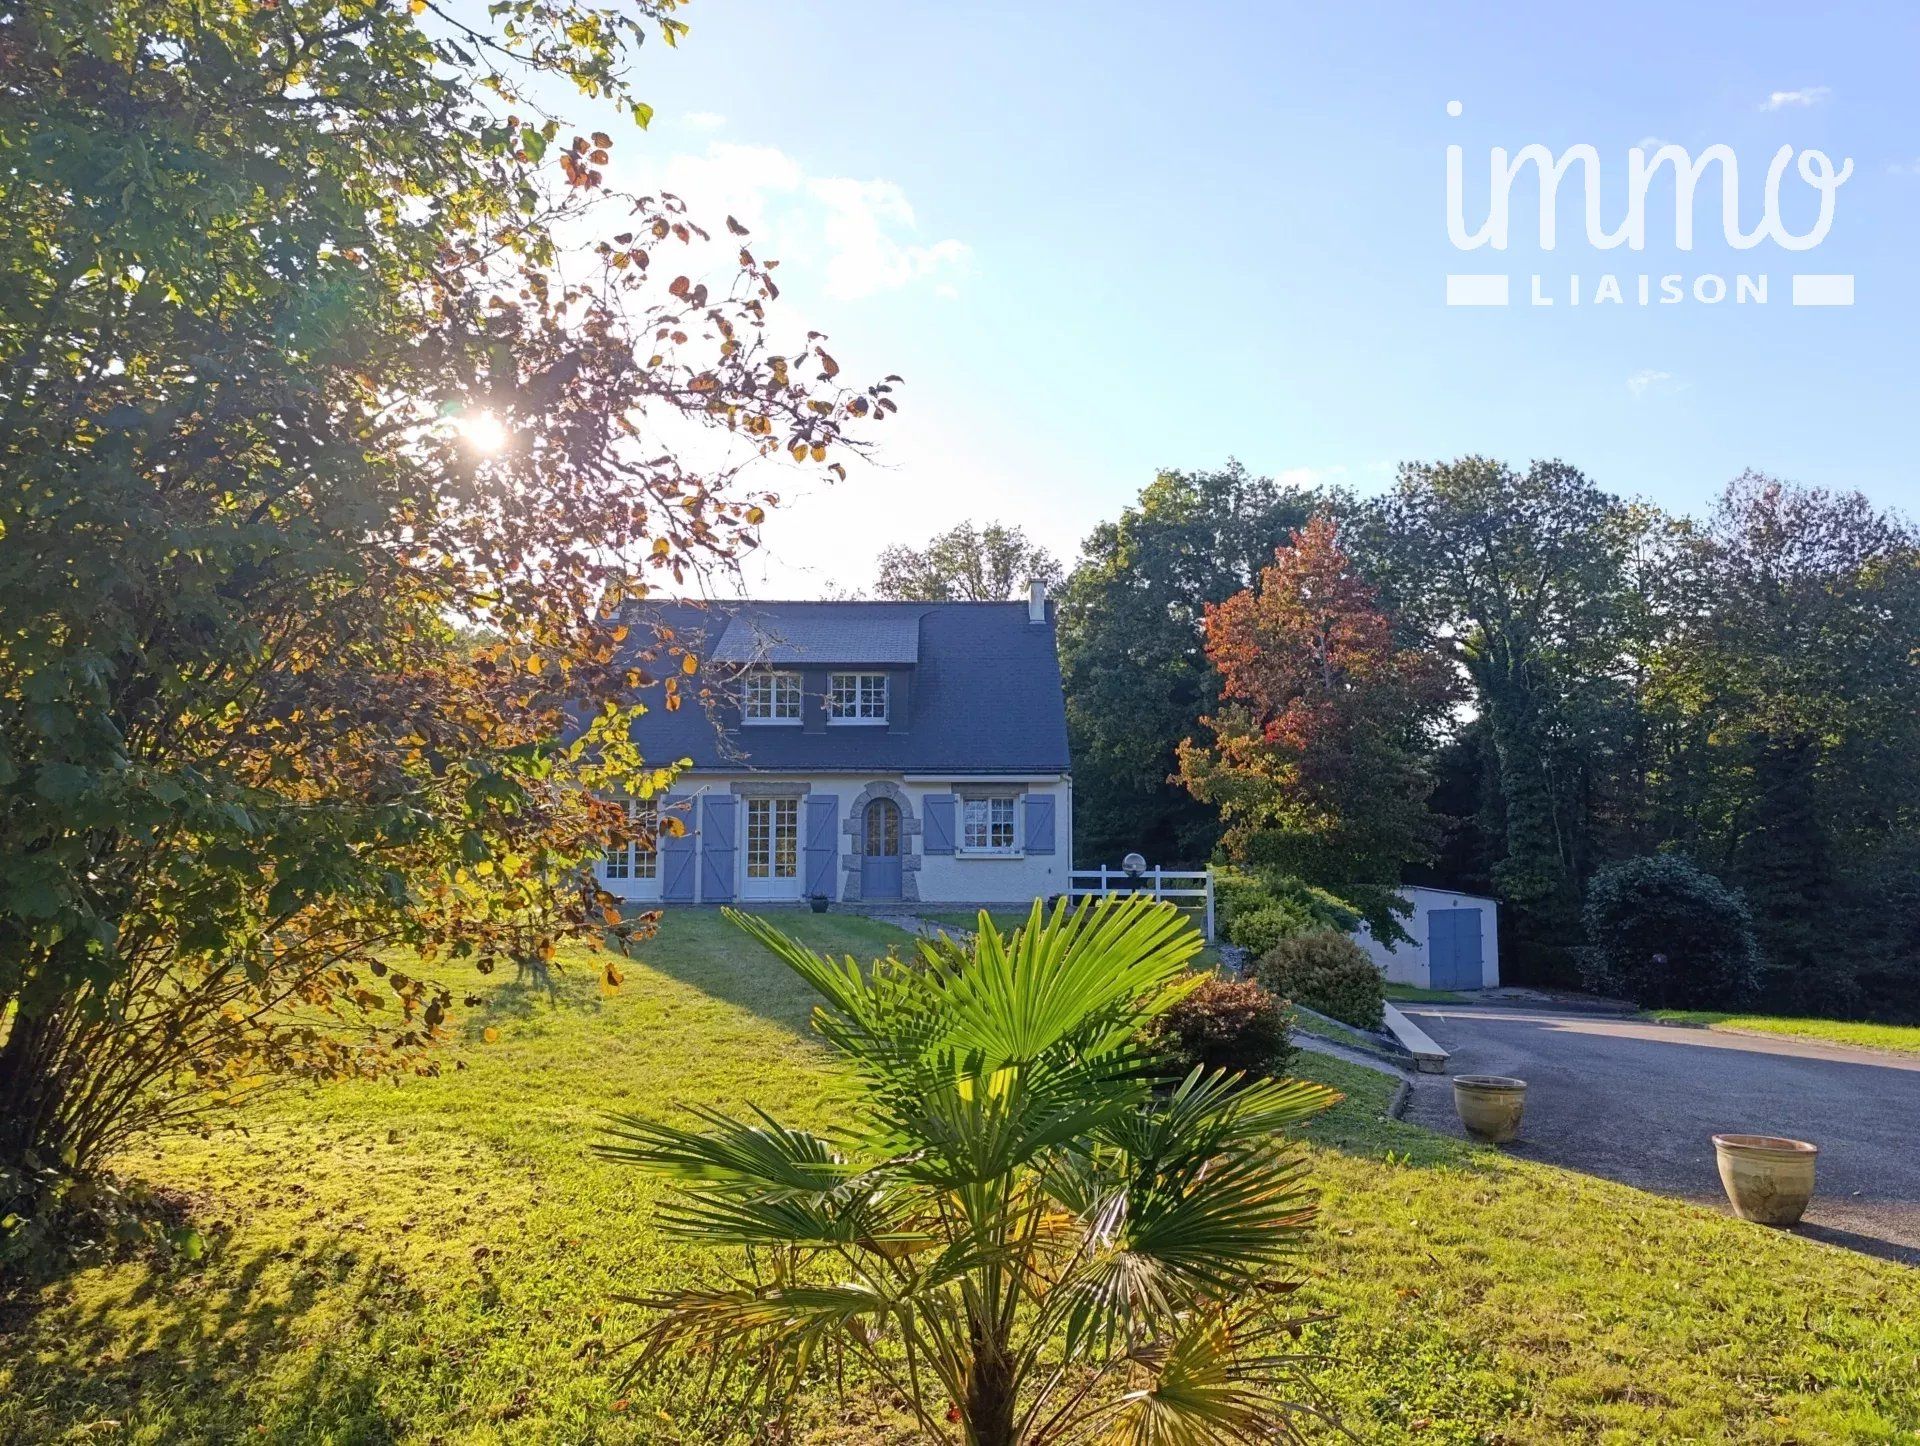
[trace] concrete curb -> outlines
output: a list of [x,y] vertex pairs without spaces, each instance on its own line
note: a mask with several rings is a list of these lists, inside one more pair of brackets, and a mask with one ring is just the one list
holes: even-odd
[[1413,1058],[1421,1073],[1444,1073],[1448,1057],[1447,1053],[1393,1004],[1389,1003],[1384,1007],[1385,1022],[1388,1029]]
[[1410,1080],[1402,1079],[1387,1110],[1387,1117],[1397,1120],[1402,1119],[1412,1093],[1412,1085]]

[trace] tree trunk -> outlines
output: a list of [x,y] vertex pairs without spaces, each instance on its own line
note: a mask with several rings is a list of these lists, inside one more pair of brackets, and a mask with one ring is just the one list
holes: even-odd
[[972,1332],[973,1362],[967,1385],[966,1429],[969,1446],[1016,1446],[1016,1392],[1012,1363],[1002,1342],[976,1328]]
[[55,1067],[58,1026],[57,1016],[16,1014],[4,1042],[0,1044],[0,1168],[21,1169],[31,1153],[43,1166],[57,1162],[61,1142],[48,1138],[48,1130],[57,1117],[62,1085]]

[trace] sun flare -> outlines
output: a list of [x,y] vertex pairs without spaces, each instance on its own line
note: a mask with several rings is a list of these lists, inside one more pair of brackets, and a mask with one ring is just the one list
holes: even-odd
[[498,453],[505,448],[510,439],[509,430],[491,410],[482,410],[465,415],[456,422],[456,428],[464,442],[475,451],[487,455]]

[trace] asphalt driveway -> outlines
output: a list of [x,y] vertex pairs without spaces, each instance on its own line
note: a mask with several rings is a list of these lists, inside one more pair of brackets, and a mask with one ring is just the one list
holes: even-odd
[[[1726,1209],[1710,1137],[1715,1132],[1765,1133],[1805,1139],[1820,1145],[1816,1192],[1801,1233],[1920,1266],[1920,1058],[1803,1041],[1738,1035],[1622,1018],[1506,1008],[1404,1004],[1403,1010],[1451,1054],[1447,1075],[1483,1073],[1517,1076],[1529,1082],[1525,1121],[1511,1152]],[[1419,1076],[1406,1118],[1443,1132],[1463,1134],[1453,1108],[1449,1077]]]

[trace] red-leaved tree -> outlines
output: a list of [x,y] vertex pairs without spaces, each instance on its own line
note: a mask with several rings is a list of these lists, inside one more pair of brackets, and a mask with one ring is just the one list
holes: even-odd
[[1427,762],[1433,734],[1453,697],[1454,686],[1444,660],[1429,651],[1399,645],[1375,590],[1357,575],[1331,518],[1321,515],[1293,534],[1252,587],[1207,610],[1206,653],[1221,678],[1221,705],[1203,723],[1213,736],[1180,745],[1180,778],[1196,797],[1221,809],[1227,854],[1240,864],[1292,874],[1342,895],[1362,910],[1376,931],[1393,931],[1391,899],[1403,867],[1431,857],[1434,823],[1425,806],[1431,785]]

